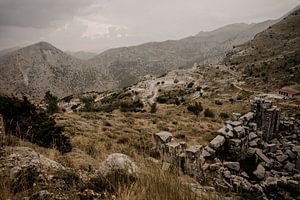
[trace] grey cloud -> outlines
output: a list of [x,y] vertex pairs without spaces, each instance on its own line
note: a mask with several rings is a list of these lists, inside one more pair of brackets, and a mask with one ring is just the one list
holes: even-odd
[[52,26],[56,24],[54,22],[61,20],[66,20],[81,12],[85,8],[93,4],[97,0],[0,0],[0,26],[12,26],[25,27],[42,28]]

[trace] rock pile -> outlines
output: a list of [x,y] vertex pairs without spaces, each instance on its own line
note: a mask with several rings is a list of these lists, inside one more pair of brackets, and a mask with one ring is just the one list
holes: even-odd
[[5,133],[4,126],[3,118],[1,114],[0,115],[0,134],[4,134]]
[[281,115],[280,109],[272,105],[273,102],[257,98],[252,102],[251,111],[243,115],[235,115],[236,119],[232,121],[226,121],[224,127],[217,131],[218,135],[206,146],[199,145],[187,147],[186,143],[175,143],[173,142],[171,133],[159,133],[154,135],[156,143],[156,147],[161,153],[161,157],[164,169],[168,169],[172,166],[179,168],[182,172],[195,178],[202,183],[206,182],[210,178],[213,185],[218,189],[225,191],[239,191],[243,193],[250,193],[258,197],[284,199],[295,198],[300,197],[300,121],[293,118],[288,118]]

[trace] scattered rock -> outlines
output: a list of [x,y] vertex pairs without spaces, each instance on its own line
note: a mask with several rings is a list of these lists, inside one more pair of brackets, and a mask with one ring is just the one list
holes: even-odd
[[224,162],[224,164],[223,162],[224,166],[228,168],[237,172],[240,170],[240,163],[238,162]]
[[265,170],[265,169],[262,164],[259,164],[256,169],[253,173],[257,179],[261,180],[264,179],[266,171]]

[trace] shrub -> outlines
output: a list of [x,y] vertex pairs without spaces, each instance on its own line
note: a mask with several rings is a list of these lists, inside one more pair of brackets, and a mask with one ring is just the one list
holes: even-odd
[[192,88],[194,85],[193,81],[192,83],[191,81],[187,86],[187,88]]
[[223,104],[220,100],[216,100],[215,103],[217,105],[223,105]]
[[223,119],[228,119],[230,117],[229,114],[222,112],[218,115]]
[[203,111],[203,108],[201,102],[195,102],[195,103],[188,105],[187,110],[195,114],[196,115],[197,115]]
[[214,118],[215,115],[214,115],[213,111],[208,108],[206,110],[205,108],[204,115],[205,117]]
[[151,109],[150,112],[152,113],[156,113],[157,109],[157,105],[158,104],[154,103],[151,105]]
[[81,100],[85,105],[85,108],[82,110],[88,112],[92,112],[93,110],[93,108],[94,98],[90,96],[86,97],[82,97]]
[[36,109],[34,105],[30,103],[26,97],[23,97],[23,100],[13,97],[0,96],[0,114],[2,114],[6,133],[16,135],[17,137],[26,139],[33,143],[37,144],[44,147],[54,147],[63,153],[68,152],[72,149],[69,137],[63,134],[63,127],[57,127],[54,119],[49,116],[48,113]]
[[167,102],[167,98],[163,96],[158,96],[156,99],[158,103],[159,103],[163,104]]
[[58,97],[55,96],[50,93],[50,91],[47,91],[45,94],[45,95],[44,99],[46,104],[47,104],[47,110],[50,114],[57,113],[59,110],[58,103],[57,105],[58,101]]

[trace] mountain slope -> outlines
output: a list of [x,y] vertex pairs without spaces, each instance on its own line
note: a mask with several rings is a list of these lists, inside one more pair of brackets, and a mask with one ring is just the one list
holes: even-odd
[[0,91],[7,94],[14,93],[23,93],[35,97],[43,97],[46,91],[50,90],[58,96],[62,96],[73,93],[94,89],[96,85],[102,86],[100,81],[102,77],[100,73],[95,73],[97,69],[86,69],[86,68],[83,62],[68,55],[51,45],[45,42],[41,42],[36,44],[26,47],[10,53],[0,58]]
[[293,84],[300,83],[300,10],[300,9],[296,10],[266,30],[256,35],[252,41],[238,47],[236,53],[224,60],[229,65],[236,65],[238,70],[243,72],[246,76],[249,83],[256,86],[260,87],[264,86],[270,89]]
[[17,50],[21,48],[22,47],[11,47],[13,48],[8,48],[0,50],[0,57],[5,55],[9,53]]
[[87,60],[92,58],[97,55],[96,53],[83,51],[71,52],[73,51],[66,51],[66,53],[76,58],[83,60]]
[[214,31],[208,32],[201,32],[195,36],[189,37],[179,40],[171,40],[163,42],[156,42],[148,43],[137,46],[119,48],[108,50],[89,60],[89,64],[98,68],[102,68],[104,74],[108,75],[112,75],[114,79],[118,81],[118,86],[126,86],[135,82],[145,75],[150,74],[159,75],[175,69],[192,67],[195,62],[201,65],[215,64],[222,60],[225,56],[232,48],[235,45],[241,44],[250,40],[259,32],[266,29],[275,22],[271,20],[256,24],[235,24],[223,27]]

